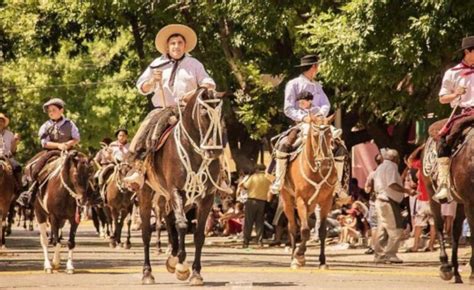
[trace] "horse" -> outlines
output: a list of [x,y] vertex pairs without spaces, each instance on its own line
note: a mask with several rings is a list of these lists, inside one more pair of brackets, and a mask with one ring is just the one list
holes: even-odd
[[[76,233],[80,220],[80,208],[87,200],[90,170],[88,160],[86,155],[77,151],[73,150],[71,151],[62,151],[60,157],[46,164],[38,176],[39,187],[37,196],[34,205],[35,213],[40,231],[40,242],[43,250],[44,258],[44,271],[47,273],[52,273],[53,269],[59,269],[60,263],[60,250],[61,246],[59,233],[67,220],[70,226],[68,245],[68,257],[66,267],[66,273],[70,274],[74,274],[73,257],[73,251],[75,247],[75,239]],[[48,247],[47,226],[48,220],[51,227],[51,236],[55,250],[52,265],[48,257]]]
[[111,248],[114,248],[121,245],[121,234],[125,218],[128,230],[127,233],[127,238],[125,244],[123,244],[124,248],[129,249],[131,248],[131,244],[130,240],[131,236],[131,222],[133,206],[133,199],[134,193],[125,187],[122,181],[123,178],[132,167],[126,162],[115,163],[112,173],[108,174],[104,187],[104,192],[103,196],[105,197],[104,206],[104,210],[106,214],[108,224],[113,224],[113,234],[110,238],[109,244]]
[[[333,194],[336,187],[337,177],[334,158],[331,148],[332,136],[330,124],[330,118],[306,124],[302,124],[302,131],[307,130],[307,136],[303,137],[303,142],[300,148],[295,159],[288,164],[288,170],[281,191],[281,197],[283,204],[283,209],[288,221],[288,226],[292,250],[291,261],[290,268],[297,269],[305,265],[306,242],[310,239],[310,228],[308,222],[308,218],[314,211],[318,203],[320,207],[320,219],[319,236],[321,243],[319,260],[321,269],[327,269],[325,253],[326,225],[326,218],[332,207],[333,201]],[[295,215],[295,208],[296,208],[300,224],[301,244],[297,247],[296,245],[297,229],[297,223]]]
[[[154,284],[154,279],[150,262],[149,252],[151,235],[150,218],[151,210],[156,207],[159,199],[153,197],[153,192],[164,197],[166,203],[164,215],[171,249],[171,253],[166,262],[168,272],[175,273],[178,279],[184,281],[190,277],[189,284],[194,285],[204,285],[201,275],[201,255],[205,237],[204,233],[206,221],[214,201],[214,196],[219,185],[217,183],[220,177],[222,164],[219,158],[223,154],[222,137],[222,97],[215,94],[205,88],[198,88],[186,101],[184,109],[179,109],[179,121],[173,128],[169,137],[160,149],[149,155],[145,161],[146,184],[140,191],[138,196],[142,226],[142,236],[144,248],[143,284]],[[191,208],[195,203],[197,224],[194,232],[195,254],[191,275],[189,266],[186,262],[185,235],[187,231],[188,224],[185,213]]]
[[[441,205],[437,202],[430,198],[430,206],[434,219],[440,246],[440,277],[444,280],[448,281],[455,277],[455,283],[463,283],[462,279],[459,272],[458,251],[459,241],[462,231],[463,222],[466,216],[471,230],[474,231],[474,180],[472,177],[474,174],[474,162],[472,158],[474,155],[474,131],[471,126],[464,137],[464,141],[456,151],[451,158],[451,166],[450,170],[451,180],[451,192],[455,201],[458,203],[452,233],[452,252],[451,263],[449,263],[445,245],[445,237],[443,233],[443,219],[441,213]],[[422,154],[422,178],[426,185],[426,189],[431,197],[435,194],[437,185],[436,181],[436,166],[429,167],[437,157],[435,148],[436,144],[430,136],[425,145]],[[470,283],[474,283],[474,238],[470,237],[471,254],[470,263],[471,269],[471,273],[469,277]]]
[[12,203],[16,197],[16,183],[12,167],[8,160],[8,159],[0,157],[0,226],[0,248],[5,248],[5,238],[7,227],[7,218],[9,214]]

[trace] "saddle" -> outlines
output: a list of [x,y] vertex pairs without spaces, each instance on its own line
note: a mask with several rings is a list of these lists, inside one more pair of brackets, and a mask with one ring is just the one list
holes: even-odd
[[169,137],[171,135],[172,129],[177,125],[169,125],[161,135],[156,146],[154,150],[157,151],[164,145],[166,141]]
[[[468,116],[462,118],[458,120],[453,124],[451,129],[447,136],[446,135],[446,140],[448,144],[454,144],[467,133],[467,131],[474,127],[474,116]],[[444,126],[445,126],[449,119],[443,119],[434,123],[429,127],[428,131],[430,137],[437,141],[438,141],[439,137],[439,133]]]

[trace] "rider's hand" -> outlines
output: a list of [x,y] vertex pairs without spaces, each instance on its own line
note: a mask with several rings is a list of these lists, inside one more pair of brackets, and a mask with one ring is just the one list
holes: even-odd
[[457,96],[460,96],[465,94],[466,92],[466,88],[464,87],[457,87],[454,92]]
[[68,148],[67,144],[62,143],[58,145],[58,149],[62,151],[66,151]]
[[313,115],[311,116],[311,120],[316,123],[322,123],[323,119],[323,116],[318,114],[319,115]]
[[19,134],[17,133],[14,134],[14,139],[16,142],[20,141],[21,138]]
[[161,83],[162,79],[162,70],[156,69],[154,69],[152,75],[152,79],[154,82]]

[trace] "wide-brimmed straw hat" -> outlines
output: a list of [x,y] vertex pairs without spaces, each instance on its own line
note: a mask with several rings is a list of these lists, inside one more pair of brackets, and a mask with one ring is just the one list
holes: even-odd
[[9,118],[7,117],[2,113],[0,113],[0,119],[3,119],[5,122],[5,127],[7,127],[9,123]]
[[185,53],[192,51],[195,47],[197,43],[197,36],[194,30],[186,25],[178,24],[171,24],[162,28],[157,34],[155,40],[155,44],[156,48],[159,52],[163,54],[167,53],[168,43],[170,36],[177,34],[181,35],[185,40],[186,44],[185,49]]
[[461,47],[458,51],[463,51],[465,49],[473,48],[474,46],[474,36],[469,36],[464,38],[463,37]]

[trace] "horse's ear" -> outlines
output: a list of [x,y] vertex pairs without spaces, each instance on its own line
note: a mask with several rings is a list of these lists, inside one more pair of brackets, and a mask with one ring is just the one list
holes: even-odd
[[325,123],[328,124],[332,124],[334,121],[336,117],[336,114],[335,113],[329,116],[330,117],[325,118]]
[[224,98],[227,94],[226,92],[218,92],[216,90],[214,94],[215,98],[220,98],[220,99]]

